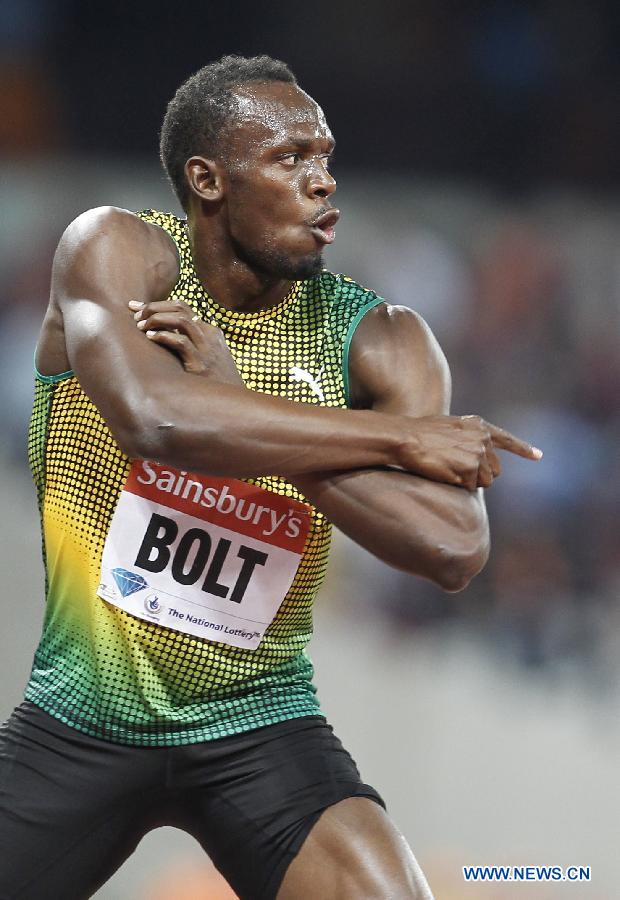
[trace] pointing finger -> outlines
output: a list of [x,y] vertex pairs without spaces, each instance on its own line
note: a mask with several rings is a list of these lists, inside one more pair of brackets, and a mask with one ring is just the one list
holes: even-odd
[[515,454],[524,458],[535,460],[540,460],[543,455],[542,450],[518,438],[507,431],[492,424],[488,423],[489,432],[494,446]]

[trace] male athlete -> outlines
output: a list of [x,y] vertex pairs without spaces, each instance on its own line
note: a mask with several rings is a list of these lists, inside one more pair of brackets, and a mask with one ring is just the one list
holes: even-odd
[[410,849],[320,713],[305,647],[312,633],[312,603],[325,570],[330,521],[386,562],[456,592],[480,570],[488,555],[488,529],[482,494],[499,472],[497,447],[537,460],[541,452],[476,417],[450,417],[448,365],[427,326],[415,313],[390,306],[349,279],[323,271],[323,249],[333,241],[338,212],[331,203],[336,184],[328,169],[334,142],[321,109],[298,85],[286,65],[268,58],[227,57],[202,69],[180,88],[168,107],[161,135],[161,158],[188,219],[151,211],[137,214],[110,208],[88,211],[69,226],[55,256],[51,297],[37,352],[36,394],[29,448],[42,516],[47,589],[46,619],[25,700],[3,728],[0,744],[0,898],[70,900],[88,897],[113,874],[149,829],[169,823],[195,835],[240,898],[292,900],[359,900],[432,897]]

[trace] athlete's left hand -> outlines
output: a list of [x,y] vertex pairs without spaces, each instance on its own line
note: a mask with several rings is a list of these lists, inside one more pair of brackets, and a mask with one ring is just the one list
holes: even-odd
[[237,384],[243,384],[223,334],[219,328],[203,321],[188,305],[180,301],[165,301],[152,301],[146,304],[139,301],[130,301],[128,305],[133,314],[138,329],[143,331],[148,339],[174,353],[180,360],[187,372],[213,378],[222,382]]

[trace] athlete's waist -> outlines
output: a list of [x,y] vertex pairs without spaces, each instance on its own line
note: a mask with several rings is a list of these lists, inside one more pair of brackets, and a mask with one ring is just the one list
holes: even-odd
[[183,689],[182,681],[167,687],[162,683],[122,681],[112,687],[106,677],[94,683],[64,665],[52,670],[42,668],[38,653],[25,697],[56,718],[84,733],[115,742],[148,746],[161,746],[210,740],[301,715],[314,715],[319,709],[315,688],[312,682],[313,669],[310,660],[302,653],[277,671],[238,683],[225,689],[212,689],[201,694]]

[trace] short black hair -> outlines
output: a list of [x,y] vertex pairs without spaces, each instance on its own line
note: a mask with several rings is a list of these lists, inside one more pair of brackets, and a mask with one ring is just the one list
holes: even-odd
[[240,85],[253,82],[282,82],[297,84],[296,78],[288,66],[283,62],[265,55],[250,57],[228,55],[201,68],[181,85],[168,105],[162,126],[160,138],[160,158],[173,188],[183,208],[187,209],[189,191],[184,172],[185,162],[195,153],[211,155],[216,152],[219,139],[234,110],[233,89]]

